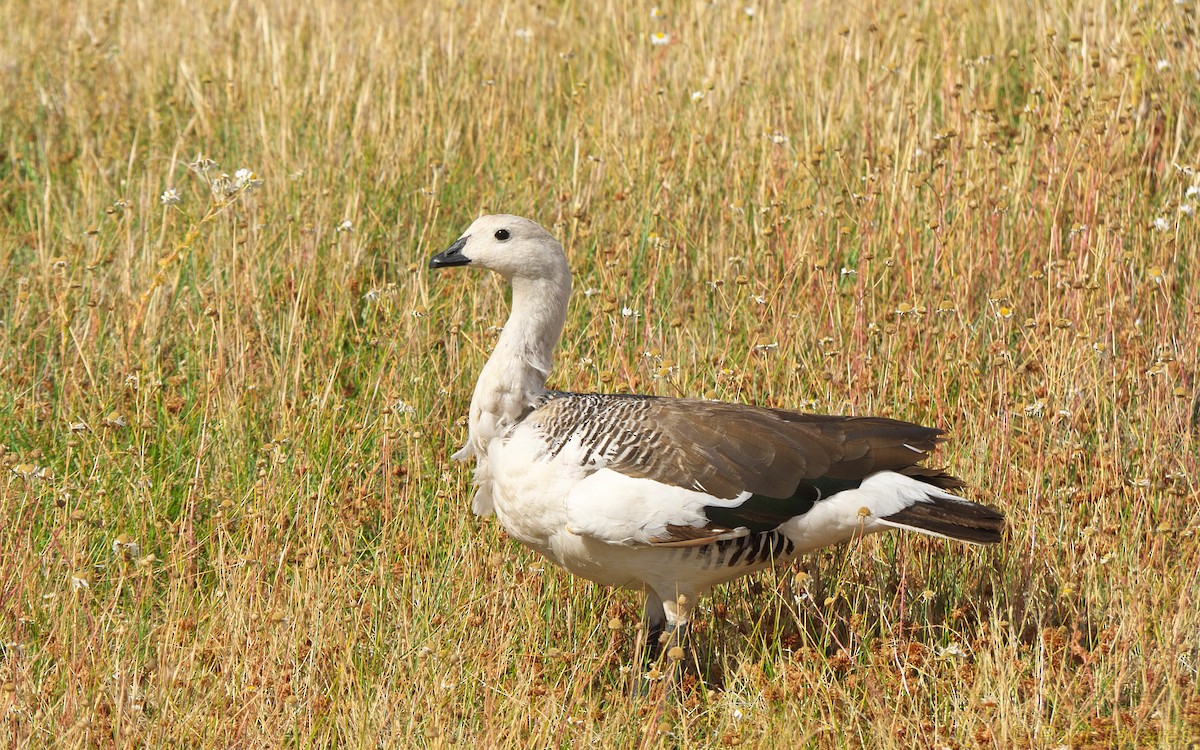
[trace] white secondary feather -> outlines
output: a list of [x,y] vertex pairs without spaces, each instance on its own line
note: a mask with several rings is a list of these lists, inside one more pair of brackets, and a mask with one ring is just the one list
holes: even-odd
[[[568,528],[572,533],[590,536],[611,544],[649,544],[669,536],[669,526],[703,527],[708,521],[704,513],[704,505],[736,507],[750,497],[750,493],[743,493],[735,499],[724,500],[696,491],[664,484],[650,479],[626,476],[605,467],[579,482],[567,496],[566,507]],[[745,535],[749,532],[742,528],[739,533],[725,536]]]

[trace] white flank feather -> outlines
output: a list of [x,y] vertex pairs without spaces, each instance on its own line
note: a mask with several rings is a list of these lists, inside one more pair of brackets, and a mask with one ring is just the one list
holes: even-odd
[[[715,498],[704,493],[661,483],[651,479],[630,477],[608,469],[600,469],[574,487],[567,498],[566,508],[568,528],[572,533],[593,537],[611,544],[646,544],[669,537],[669,526],[705,526],[707,519],[703,510],[705,505],[736,507],[750,497],[748,492],[730,500]],[[743,528],[740,536],[749,533]]]

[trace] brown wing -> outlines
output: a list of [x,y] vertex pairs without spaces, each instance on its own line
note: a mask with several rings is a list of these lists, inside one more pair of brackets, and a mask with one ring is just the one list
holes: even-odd
[[717,498],[732,499],[745,492],[776,498],[791,498],[803,481],[849,480],[855,482],[881,470],[904,471],[939,486],[957,486],[956,481],[940,472],[915,466],[935,447],[943,431],[887,418],[816,415],[730,403],[637,396],[560,394],[532,413],[529,419],[540,424],[552,443],[551,452],[556,454],[568,442],[577,437],[588,452],[586,460],[601,459],[606,467],[627,475],[702,491]]
[[[906,469],[922,461],[939,441],[942,430],[885,418],[817,415],[728,403],[633,396],[565,394],[538,409],[529,419],[540,422],[553,439],[557,450],[574,436],[609,468],[625,474],[705,492],[727,500],[746,492],[777,498],[790,498],[802,481],[827,479],[860,480],[878,471]],[[931,476],[940,474],[927,469],[923,473]]]

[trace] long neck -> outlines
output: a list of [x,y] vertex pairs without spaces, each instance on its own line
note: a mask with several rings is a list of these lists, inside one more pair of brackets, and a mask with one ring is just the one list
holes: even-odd
[[564,258],[560,266],[546,277],[535,279],[517,277],[513,279],[512,311],[493,352],[481,373],[473,395],[470,417],[470,438],[481,454],[486,448],[486,443],[524,415],[528,409],[545,391],[545,383],[553,365],[553,351],[560,338],[565,319],[571,284],[569,269]]

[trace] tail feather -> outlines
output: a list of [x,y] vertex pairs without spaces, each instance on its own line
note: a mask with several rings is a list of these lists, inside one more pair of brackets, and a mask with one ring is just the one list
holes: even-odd
[[885,524],[937,536],[975,544],[991,544],[1001,541],[1005,525],[1005,517],[1003,513],[993,508],[956,497],[930,494],[925,501],[917,502],[879,520]]
[[926,467],[921,465],[914,465],[900,469],[899,473],[943,490],[952,490],[964,487],[965,483],[959,478],[949,474],[943,469]]

